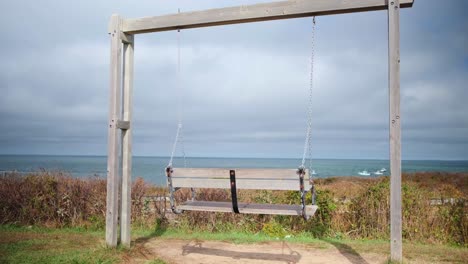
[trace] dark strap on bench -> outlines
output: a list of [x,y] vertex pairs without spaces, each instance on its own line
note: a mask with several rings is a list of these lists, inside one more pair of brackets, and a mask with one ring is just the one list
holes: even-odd
[[306,193],[304,189],[304,181],[305,169],[304,167],[300,167],[297,172],[298,176],[299,174],[300,191],[301,197],[301,201],[302,215],[305,220],[307,220],[307,217],[305,209],[305,195]]
[[237,214],[239,213],[238,207],[237,196],[236,182],[235,175],[235,170],[230,170],[230,176],[231,194],[232,204],[233,212]]

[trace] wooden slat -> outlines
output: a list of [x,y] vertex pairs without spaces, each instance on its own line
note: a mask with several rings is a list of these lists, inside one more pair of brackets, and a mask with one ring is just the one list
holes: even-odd
[[[236,183],[238,189],[278,190],[299,190],[299,177],[296,173],[296,169],[235,169],[236,173]],[[173,168],[172,182],[174,187],[191,188],[230,188],[229,173],[230,169],[220,168]],[[308,180],[308,171],[306,171],[304,185],[306,189],[310,188]]]
[[[268,204],[257,204],[239,203],[238,205],[240,213],[245,214],[260,214],[283,215],[301,215],[301,205]],[[177,207],[179,209],[190,211],[220,212],[233,212],[231,202],[223,202],[201,201],[187,201],[187,202]],[[309,216],[313,216],[315,213],[318,207],[314,205],[307,205],[306,208],[306,214]]]
[[[299,180],[265,179],[239,179],[238,180],[236,176],[236,181],[237,189],[265,190],[299,190]],[[172,178],[172,182],[174,187],[188,188],[217,188],[230,189],[230,183],[229,179],[196,178]],[[309,181],[304,181],[304,186],[306,190],[310,189]]]
[[108,246],[115,247],[117,244],[117,232],[118,210],[119,181],[120,177],[119,168],[119,138],[118,134],[120,131],[117,127],[117,121],[119,120],[120,110],[121,67],[121,49],[122,43],[120,37],[120,28],[121,20],[118,15],[112,15],[109,30],[111,38],[110,71],[110,96],[109,113],[108,136],[108,149],[107,172],[106,224],[106,242]]
[[[291,179],[298,180],[298,176],[295,169],[269,169],[233,168],[236,172],[236,179],[246,178],[250,179],[254,178],[261,179]],[[203,178],[229,179],[229,169],[223,168],[173,168],[173,178],[178,177]],[[306,170],[305,179],[309,178],[308,170]]]
[[[283,1],[243,6],[232,7],[192,12],[180,13],[169,15],[131,19],[124,20],[123,25],[123,32],[133,34],[153,32],[213,26],[273,20],[326,15],[356,12],[382,10],[387,9],[387,2],[390,0],[351,0],[353,1],[337,0],[292,0],[288,1]],[[411,7],[414,0],[401,0],[401,7]]]
[[401,126],[400,103],[400,49],[399,0],[388,0],[388,32],[389,50],[388,54],[389,58],[388,64],[389,90],[389,125],[390,129],[389,133],[390,153],[390,167],[391,179],[390,183],[391,187],[390,193],[391,241],[391,260],[398,262],[402,262],[402,225],[401,170]]

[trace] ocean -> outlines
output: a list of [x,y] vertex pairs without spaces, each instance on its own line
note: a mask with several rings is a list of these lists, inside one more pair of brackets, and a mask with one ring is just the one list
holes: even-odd
[[[42,169],[49,170],[58,170],[67,172],[76,177],[84,177],[95,176],[106,177],[107,156],[60,156],[38,155],[0,155],[0,172],[11,171],[17,171],[21,173],[25,173],[35,171]],[[374,172],[385,168],[384,176],[389,174],[389,160],[345,159],[317,159],[312,161],[312,167],[316,173],[315,177],[321,178],[335,176],[359,176],[358,172],[366,170],[372,174],[368,177],[375,177]],[[187,167],[241,168],[296,168],[301,164],[301,159],[255,158],[196,158],[190,157],[186,159]],[[168,165],[169,157],[133,157],[133,178],[141,177],[146,181],[160,185],[165,185],[165,181],[164,168]],[[468,161],[416,160],[406,160],[402,161],[402,172],[420,172],[424,171],[457,172],[468,172]],[[183,167],[183,160],[180,158],[175,158],[173,163],[175,167]]]

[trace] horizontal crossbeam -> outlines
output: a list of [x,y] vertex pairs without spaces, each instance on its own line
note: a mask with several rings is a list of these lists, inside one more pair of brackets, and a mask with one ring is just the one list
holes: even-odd
[[[130,34],[134,34],[175,30],[234,24],[274,20],[327,15],[357,12],[383,10],[388,8],[388,2],[393,0],[290,0],[275,2],[215,9],[200,11],[180,13],[160,16],[126,19],[122,21],[122,31]],[[414,0],[400,0],[400,8],[412,7]]]

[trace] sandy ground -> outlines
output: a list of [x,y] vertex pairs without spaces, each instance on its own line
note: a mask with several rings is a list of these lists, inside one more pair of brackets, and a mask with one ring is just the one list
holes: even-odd
[[147,257],[158,257],[170,263],[202,263],[206,264],[233,263],[332,263],[385,263],[387,256],[370,253],[359,254],[350,247],[334,246],[323,248],[312,247],[304,245],[292,244],[285,242],[281,242],[258,244],[234,244],[225,242],[213,241],[164,240],[158,239],[151,239],[143,244]]

